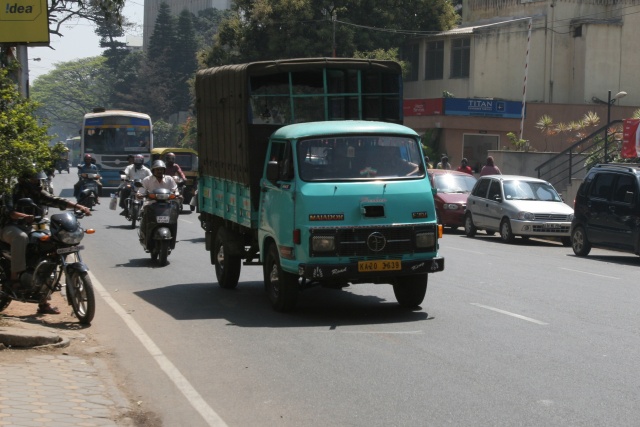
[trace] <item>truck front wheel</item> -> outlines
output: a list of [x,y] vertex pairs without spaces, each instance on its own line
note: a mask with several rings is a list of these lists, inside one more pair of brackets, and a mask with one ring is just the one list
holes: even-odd
[[213,246],[211,249],[211,260],[215,267],[216,276],[220,287],[227,289],[232,289],[236,287],[238,283],[241,269],[242,258],[237,255],[233,255],[225,254],[224,241],[219,231],[216,235]]
[[422,275],[414,275],[397,278],[395,284],[393,284],[394,293],[399,304],[404,307],[411,308],[418,307],[423,301],[426,293],[428,280],[428,274]]
[[265,287],[273,308],[277,311],[284,312],[291,311],[296,305],[298,293],[298,277],[295,275],[282,270],[277,249],[277,245],[274,243],[269,246],[264,266],[264,277]]

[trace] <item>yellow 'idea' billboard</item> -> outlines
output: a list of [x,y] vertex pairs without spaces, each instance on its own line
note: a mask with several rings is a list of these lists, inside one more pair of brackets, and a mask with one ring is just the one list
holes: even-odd
[[49,44],[48,12],[47,5],[47,0],[5,0],[5,3],[0,3],[0,43],[21,44],[27,43],[32,44]]

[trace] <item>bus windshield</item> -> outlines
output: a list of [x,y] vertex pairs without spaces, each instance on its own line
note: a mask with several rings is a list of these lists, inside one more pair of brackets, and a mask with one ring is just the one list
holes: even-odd
[[148,118],[120,115],[105,115],[105,113],[100,113],[100,115],[94,115],[88,114],[85,118],[83,133],[84,153],[106,154],[149,153],[152,147],[151,124],[151,120]]
[[403,136],[363,136],[336,137],[319,139],[311,139],[300,141],[297,148],[298,166],[301,179],[305,181],[314,181],[388,179],[396,179],[400,177],[425,177],[424,168],[419,167],[423,161],[417,140]]

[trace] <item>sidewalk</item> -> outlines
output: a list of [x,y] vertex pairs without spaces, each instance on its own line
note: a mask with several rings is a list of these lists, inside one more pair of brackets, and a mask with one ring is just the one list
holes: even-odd
[[35,316],[36,305],[13,302],[0,316],[0,426],[25,427],[109,426],[114,427],[131,427],[137,424],[127,415],[131,414],[129,401],[117,387],[112,377],[107,363],[99,358],[101,349],[90,345],[84,330],[76,326],[77,320],[69,314],[70,308],[61,299],[55,303],[63,313],[57,316]]

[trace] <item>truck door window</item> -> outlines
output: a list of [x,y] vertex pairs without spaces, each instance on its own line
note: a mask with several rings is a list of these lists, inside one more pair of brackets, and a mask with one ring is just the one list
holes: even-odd
[[279,169],[279,180],[287,181],[292,179],[293,175],[293,166],[291,158],[291,150],[289,142],[283,142],[276,141],[271,144],[270,161],[278,161]]

